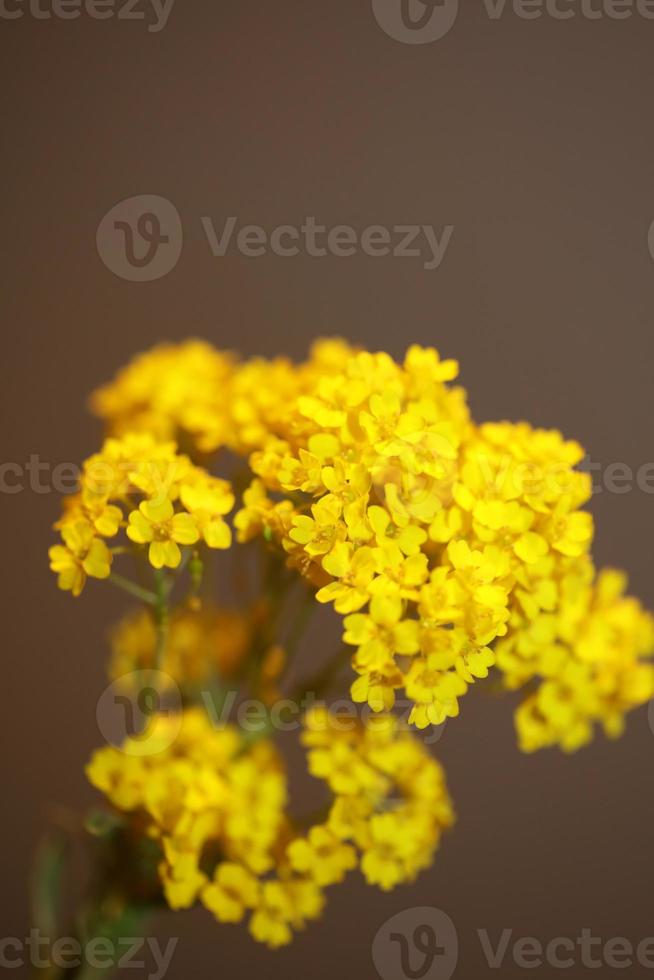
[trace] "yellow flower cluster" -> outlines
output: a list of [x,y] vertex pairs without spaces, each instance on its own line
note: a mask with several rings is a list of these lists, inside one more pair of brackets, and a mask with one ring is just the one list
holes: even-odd
[[[591,496],[591,478],[577,469],[584,450],[558,433],[506,422],[477,425],[468,412],[464,389],[452,385],[459,367],[433,350],[412,346],[401,365],[386,354],[358,351],[338,340],[315,343],[306,362],[296,366],[286,359],[240,361],[199,341],[161,346],[139,357],[93,398],[110,432],[142,428],[181,440],[199,454],[223,445],[248,458],[254,475],[233,522],[240,542],[260,536],[283,547],[290,563],[316,587],[318,602],[331,603],[344,618],[344,642],[353,647],[353,699],[379,711],[390,709],[403,690],[413,707],[410,720],[420,728],[458,714],[460,698],[477,678],[484,678],[497,659],[508,688],[544,683],[536,699],[531,697],[517,715],[522,745],[580,745],[596,721],[615,732],[625,711],[649,698],[652,618],[633,601],[622,600],[621,641],[613,651],[613,675],[621,678],[621,694],[607,693],[605,655],[598,650],[594,661],[582,654],[588,608],[593,609],[594,632],[615,635],[615,611],[593,598],[603,590],[591,563],[592,517],[582,509]],[[106,572],[101,542],[88,551],[87,540],[70,542],[78,567]],[[575,699],[575,712],[561,710],[555,722],[552,698],[553,672],[561,680],[554,703],[568,702],[567,687],[583,676],[587,692]],[[523,734],[529,718],[532,735]]]
[[[51,567],[58,575],[59,587],[78,597],[88,576],[103,579],[110,575],[113,555],[127,548],[146,552],[150,565],[156,569],[177,568],[182,560],[181,547],[205,544],[208,548],[225,549],[231,544],[231,530],[223,518],[234,506],[234,496],[228,482],[211,476],[177,451],[174,443],[157,441],[149,434],[133,434],[106,440],[101,451],[85,461],[78,494],[67,499],[63,515],[58,525],[63,543],[50,548]],[[126,538],[113,542],[111,551],[106,541],[116,538],[122,530]]]
[[[202,708],[190,708],[180,716],[169,714],[153,715],[145,733],[124,742],[120,749],[108,746],[95,752],[87,768],[88,778],[118,810],[146,814],[146,834],[160,842],[163,856],[159,870],[166,898],[172,908],[189,908],[208,888],[209,902],[217,898],[206,865],[217,860],[242,868],[241,876],[252,882],[275,867],[274,849],[278,847],[285,825],[286,777],[283,765],[270,741],[261,740],[242,753],[240,733],[232,727],[214,728]],[[248,902],[243,902],[240,918]]]
[[125,741],[121,748],[107,747],[95,752],[86,770],[89,779],[117,809],[133,815],[144,833],[161,845],[160,877],[166,901],[173,908],[187,908],[199,900],[222,923],[238,923],[250,912],[249,929],[254,938],[275,948],[290,942],[293,932],[320,914],[324,905],[323,888],[338,882],[358,864],[369,883],[388,889],[411,879],[430,863],[442,832],[454,819],[441,768],[392,716],[380,716],[368,730],[350,720],[345,726],[325,709],[314,708],[305,720],[310,772],[327,782],[335,798],[325,823],[312,826],[306,835],[297,833],[286,814],[287,796],[286,773],[270,741],[259,740],[244,749],[236,728],[216,729],[202,710],[191,707],[180,716],[154,715],[145,734]]
[[324,824],[313,827],[307,838],[294,841],[287,850],[294,869],[311,875],[319,885],[340,881],[345,872],[358,863],[367,882],[388,891],[400,883],[412,881],[419,872],[430,865],[443,830],[453,825],[454,815],[442,768],[429,754],[420,741],[403,727],[395,716],[386,714],[371,716],[365,725],[333,714],[323,707],[315,707],[306,715],[303,741],[308,749],[309,772],[327,783],[335,798]]
[[[525,692],[515,718],[521,748],[527,752],[554,745],[571,752],[589,741],[598,725],[610,736],[621,734],[625,713],[654,697],[654,618],[626,593],[626,576],[609,569],[598,573],[592,561],[591,479],[578,469],[584,450],[558,433],[507,422],[477,424],[468,412],[465,390],[454,384],[459,366],[430,348],[411,346],[401,364],[386,354],[357,350],[340,340],[319,341],[299,366],[284,357],[244,361],[195,340],[143,353],[93,396],[93,409],[106,421],[107,437],[101,451],[85,461],[78,492],[66,502],[49,559],[61,588],[79,596],[88,577],[111,580],[146,604],[113,630],[110,675],[117,684],[139,685],[139,671],[163,687],[166,673],[181,688],[183,709],[151,715],[144,732],[95,753],[87,769],[89,779],[125,817],[130,831],[157,842],[159,883],[172,909],[201,903],[225,924],[247,920],[251,936],[275,949],[322,912],[326,889],[358,868],[368,883],[386,890],[413,879],[431,860],[454,815],[442,768],[391,712],[400,695],[410,704],[410,723],[421,729],[458,715],[461,696],[494,667],[506,688]],[[310,773],[327,785],[331,799],[316,821],[307,823],[289,816],[286,768],[270,739],[274,714],[266,709],[260,734],[213,726],[198,705],[202,684],[226,696],[225,679],[269,707],[280,697],[309,608],[292,597],[313,592],[342,617],[344,649],[351,648],[352,700],[373,710],[364,724],[315,706],[305,715],[302,736]],[[227,549],[233,537],[226,518],[236,503],[231,483],[208,473],[209,456],[220,449],[234,454],[234,485],[245,488],[233,523],[238,542],[260,542],[236,569],[235,590],[242,598],[259,572],[263,583],[241,611],[200,599],[205,557],[202,549]],[[127,553],[141,560],[137,582],[112,572],[113,557]],[[178,575],[188,562],[189,592],[171,603]],[[315,687],[335,680],[339,656],[316,676]],[[311,587],[293,592],[296,571]]]
[[595,578],[592,562],[579,558],[560,569],[555,581],[556,601],[538,605],[531,601],[536,588],[523,606],[516,604],[512,631],[497,647],[497,661],[509,687],[521,687],[533,678],[543,678],[536,689],[519,707],[516,718],[520,747],[527,752],[557,744],[566,751],[574,751],[592,739],[594,722],[601,724],[609,738],[623,734],[625,712],[650,700],[654,695],[654,665],[645,661],[654,647],[654,621],[635,598],[625,597],[626,577],[615,570],[604,570]]
[[138,356],[117,374],[116,378],[93,394],[91,404],[94,413],[105,421],[109,434],[118,435],[134,432],[148,432],[163,440],[173,439],[190,452],[210,453],[224,446],[243,456],[265,444],[272,435],[285,432],[296,424],[294,407],[298,397],[313,388],[319,379],[341,370],[352,350],[344,341],[324,340],[316,342],[306,363],[299,365],[284,357],[267,360],[259,357],[241,363],[230,353],[218,351],[205,341],[190,340],[179,344],[162,344]]
[[227,387],[231,382],[235,361],[232,355],[215,350],[210,344],[197,340],[179,344],[160,344],[150,351],[135,357],[131,363],[121,370],[114,381],[95,391],[90,399],[93,412],[106,421],[109,434],[117,436],[138,432],[147,432],[161,441],[173,440],[183,445],[187,439],[203,451],[211,451],[224,444],[227,432],[227,420],[223,406]]
[[[280,541],[293,564],[319,586],[317,600],[332,603],[344,617],[344,642],[354,647],[353,668],[359,676],[352,686],[352,697],[378,711],[391,708],[401,688],[413,706],[410,720],[421,728],[459,714],[459,700],[476,678],[484,678],[495,661],[495,645],[521,653],[525,623],[555,613],[563,599],[570,568],[580,561],[588,565],[593,528],[591,515],[580,509],[591,496],[590,476],[576,469],[584,450],[555,431],[534,430],[528,424],[473,424],[461,389],[447,387],[458,371],[455,362],[441,361],[436,351],[412,347],[401,366],[384,354],[352,353],[341,373],[321,379],[313,393],[297,399],[298,424],[251,456],[251,466],[257,475],[234,521],[241,541],[260,533]],[[637,658],[651,653],[651,647],[633,640],[648,633],[646,614],[637,613],[633,630],[626,630],[618,656],[625,679],[635,671],[641,683],[630,683],[631,700],[624,696],[587,717],[608,722],[608,712],[623,711],[650,696]],[[547,675],[545,639],[539,656],[532,651],[540,633],[531,630],[532,653],[522,669],[522,682]],[[569,630],[560,670],[576,661],[578,645]],[[600,678],[590,670],[589,684],[600,685]]]
[[[247,654],[252,634],[252,617],[235,609],[220,608],[206,601],[198,608],[181,606],[171,614],[165,649],[158,668],[180,687],[198,686],[216,674],[222,678],[229,678],[239,668]],[[157,632],[154,614],[148,608],[140,608],[126,615],[111,631],[111,657],[108,673],[112,680],[124,679],[127,684],[139,678],[134,672],[152,669],[156,663]]]

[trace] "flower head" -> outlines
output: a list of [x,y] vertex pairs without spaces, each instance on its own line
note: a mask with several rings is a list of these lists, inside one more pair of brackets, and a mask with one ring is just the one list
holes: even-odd
[[96,535],[94,527],[83,519],[65,523],[61,530],[63,544],[52,546],[49,551],[51,569],[58,574],[58,585],[62,590],[71,591],[74,596],[79,596],[88,576],[99,579],[108,578],[111,568],[111,554],[104,541]]

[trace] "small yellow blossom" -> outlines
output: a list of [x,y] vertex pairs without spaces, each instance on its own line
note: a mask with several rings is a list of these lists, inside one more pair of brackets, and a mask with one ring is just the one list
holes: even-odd
[[58,585],[62,590],[71,591],[74,596],[79,596],[84,586],[87,576],[102,579],[109,577],[111,566],[111,554],[104,541],[96,536],[94,528],[87,522],[82,520],[66,524],[60,529],[64,544],[52,546],[49,551],[50,565],[51,569],[58,574]]
[[187,513],[175,513],[172,502],[168,500],[158,503],[147,500],[140,503],[138,510],[130,512],[127,533],[129,539],[139,544],[149,544],[148,557],[153,567],[159,569],[163,567],[176,568],[181,560],[181,552],[178,544],[189,545],[196,543],[200,536],[197,524],[193,516]]
[[419,624],[417,620],[403,619],[403,605],[399,596],[388,594],[381,594],[372,597],[369,614],[355,613],[345,618],[344,642],[358,647],[356,657],[357,663],[372,670],[377,670],[384,667],[391,662],[395,654],[411,655],[419,651]]
[[231,530],[222,518],[234,507],[234,496],[228,483],[214,478],[202,477],[194,483],[186,483],[182,486],[180,494],[181,502],[194,519],[203,539],[210,548],[226,549],[231,545]]
[[228,862],[223,862],[218,865],[212,882],[203,891],[201,896],[203,904],[215,915],[218,921],[236,923],[242,920],[247,909],[255,908],[258,904],[260,889],[259,879],[241,865]]
[[260,902],[250,921],[250,932],[257,941],[262,942],[275,949],[288,944],[292,938],[292,929],[301,929],[306,920],[316,918],[322,910],[323,902],[320,891],[313,883],[301,881],[297,882],[292,881],[268,881],[264,883]]
[[298,838],[290,844],[287,851],[291,866],[295,871],[310,876],[318,886],[324,887],[341,881],[347,872],[356,866],[356,854],[351,846],[343,843],[325,826],[316,825],[312,827],[307,838]]

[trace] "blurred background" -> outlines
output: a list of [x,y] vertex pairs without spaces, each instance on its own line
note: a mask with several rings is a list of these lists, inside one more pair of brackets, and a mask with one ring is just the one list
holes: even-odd
[[[444,36],[426,42],[399,20],[399,2],[222,2],[176,1],[165,15],[148,0],[91,8],[8,0],[0,15],[4,176],[2,182],[3,462],[76,463],[96,449],[101,431],[84,406],[90,391],[137,352],[161,340],[198,336],[243,353],[303,355],[314,336],[335,334],[400,357],[409,343],[432,344],[459,360],[476,419],[528,419],[578,438],[601,467],[622,462],[634,473],[653,459],[652,410],[654,263],[647,236],[654,217],[654,143],[651,119],[654,23],[637,10],[619,20],[596,0],[594,19],[573,2],[571,19],[520,16],[509,3],[493,18],[483,3],[466,4]],[[651,910],[654,739],[645,710],[631,715],[624,739],[612,744],[601,738],[572,758],[553,751],[526,758],[515,747],[510,699],[498,700],[474,691],[437,746],[460,817],[431,868],[415,885],[384,895],[353,878],[333,889],[325,917],[275,955],[254,944],[241,927],[218,927],[204,910],[159,917],[153,935],[180,938],[167,977],[251,976],[376,977],[370,950],[376,932],[391,915],[413,906],[435,906],[450,915],[460,938],[458,976],[483,978],[488,971],[476,930],[541,938],[577,937],[585,926],[604,939],[624,936],[635,942],[654,934]],[[94,713],[105,683],[106,629],[127,606],[121,594],[92,585],[77,602],[57,590],[46,560],[60,499],[46,488],[3,494],[4,762],[2,936],[25,937],[29,929],[28,878],[32,853],[55,805],[78,810],[95,799],[81,768],[101,740]],[[243,254],[234,240],[242,225],[299,227],[310,217],[324,227],[429,226],[444,246],[435,268],[423,235],[420,255],[325,254]],[[652,467],[648,486],[595,494],[596,560],[628,568],[634,593],[654,607]],[[237,226],[224,256],[212,255],[206,226],[220,235],[229,216]],[[132,229],[137,260],[128,259],[128,235],[101,221],[115,206]],[[144,194],[159,223],[138,223],[140,202],[120,203]],[[169,238],[150,266],[145,260],[162,235]],[[507,957],[502,976],[524,975]],[[558,976],[561,971],[544,965],[538,976]]]

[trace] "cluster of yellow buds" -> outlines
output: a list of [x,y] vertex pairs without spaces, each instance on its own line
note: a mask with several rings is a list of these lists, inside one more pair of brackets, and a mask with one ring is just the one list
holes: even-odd
[[[590,740],[598,724],[611,738],[621,733],[626,713],[654,696],[654,618],[626,593],[626,576],[592,564],[591,477],[578,468],[585,454],[579,443],[523,423],[475,423],[468,410],[465,390],[455,383],[459,365],[430,348],[410,347],[402,362],[325,339],[297,366],[286,358],[241,360],[200,341],[161,345],[137,358],[91,398],[107,429],[103,448],[84,463],[77,493],[65,502],[50,560],[61,588],[78,597],[88,578],[110,579],[145,605],[127,615],[112,632],[109,677],[126,691],[144,673],[183,692],[178,713],[151,716],[147,732],[96,753],[87,771],[92,782],[160,851],[159,886],[173,909],[201,902],[223,923],[248,919],[251,934],[272,947],[283,945],[324,907],[324,890],[357,867],[369,883],[387,890],[412,879],[432,861],[442,833],[455,820],[442,770],[413,731],[391,714],[401,696],[410,706],[409,725],[419,730],[456,716],[468,688],[493,670],[507,689],[525,692],[515,716],[520,747],[526,752],[553,745],[572,752]],[[237,725],[212,725],[203,695],[253,694],[268,711],[280,695],[302,631],[282,625],[297,608],[297,589],[303,593],[302,610],[328,603],[342,619],[343,644],[351,666],[350,699],[370,715],[364,726],[314,706],[302,720],[309,772],[327,784],[333,798],[323,814],[308,825],[290,817],[286,773],[268,720],[255,738]],[[232,596],[208,594],[208,552],[229,549],[234,535],[226,517],[235,507]],[[114,558],[131,558],[139,569],[137,582],[113,571]],[[183,572],[190,578],[184,599],[171,601]],[[306,656],[301,665],[314,679],[303,690],[313,693],[317,666]],[[341,653],[317,677],[337,678]],[[230,481],[211,472],[219,461]]]
[[63,515],[58,523],[63,543],[50,548],[51,567],[57,573],[60,588],[79,596],[88,577],[103,579],[110,577],[114,555],[132,546],[146,552],[149,563],[154,569],[177,569],[182,559],[181,547],[204,545],[213,549],[227,549],[233,536],[223,517],[234,507],[234,495],[227,481],[211,476],[202,468],[193,464],[187,456],[178,453],[173,442],[160,443],[146,433],[106,439],[101,451],[84,462],[78,493],[67,499]]
[[520,687],[535,675],[543,679],[534,692],[525,699],[515,715],[521,749],[527,752],[558,744],[566,751],[574,751],[591,740],[593,722],[601,723],[607,735],[615,738],[623,733],[625,712],[651,699],[653,692],[652,665],[646,660],[654,648],[654,621],[633,597],[625,597],[626,576],[614,570],[603,569],[596,577],[591,561],[583,559],[571,562],[561,570],[557,583],[558,601],[554,609],[546,605],[523,608],[516,604],[514,630],[497,645],[497,661],[509,687]]
[[241,363],[233,353],[218,351],[205,341],[192,340],[177,344],[162,344],[139,356],[119,372],[113,381],[93,393],[90,408],[106,423],[109,434],[118,435],[136,432],[152,433],[159,441],[174,440],[182,447],[201,454],[209,454],[225,446],[242,456],[266,444],[271,436],[286,433],[296,426],[295,407],[298,397],[311,391],[320,379],[339,372],[353,351],[349,344],[339,340],[320,340],[313,346],[309,360],[299,366],[283,356],[272,359],[256,358]]
[[178,719],[161,713],[150,718],[147,731],[117,747],[96,750],[86,770],[89,779],[119,811],[130,815],[148,837],[160,843],[162,856],[158,871],[169,907],[180,910],[200,901],[222,923],[240,923],[248,913],[252,937],[275,948],[290,942],[293,932],[322,912],[325,888],[341,881],[347,872],[359,866],[368,882],[387,889],[411,879],[430,863],[441,833],[454,819],[441,768],[393,716],[381,715],[368,727],[316,707],[306,715],[303,740],[308,747],[310,772],[326,782],[334,796],[326,821],[303,829],[286,816],[287,782],[284,764],[270,740],[262,739],[244,748],[240,731],[231,726],[216,728],[202,709],[190,707]]
[[[309,772],[327,783],[335,798],[324,824],[314,826],[306,840],[295,841],[288,850],[292,865],[298,871],[307,871],[326,884],[340,880],[341,872],[359,864],[366,881],[387,890],[415,878],[417,873],[430,865],[442,832],[454,823],[454,815],[441,766],[428,753],[424,746],[393,715],[384,713],[369,717],[365,725],[355,725],[320,706],[307,713],[303,741],[308,749]],[[344,841],[352,843],[344,849]],[[338,856],[332,860],[331,850]]]

